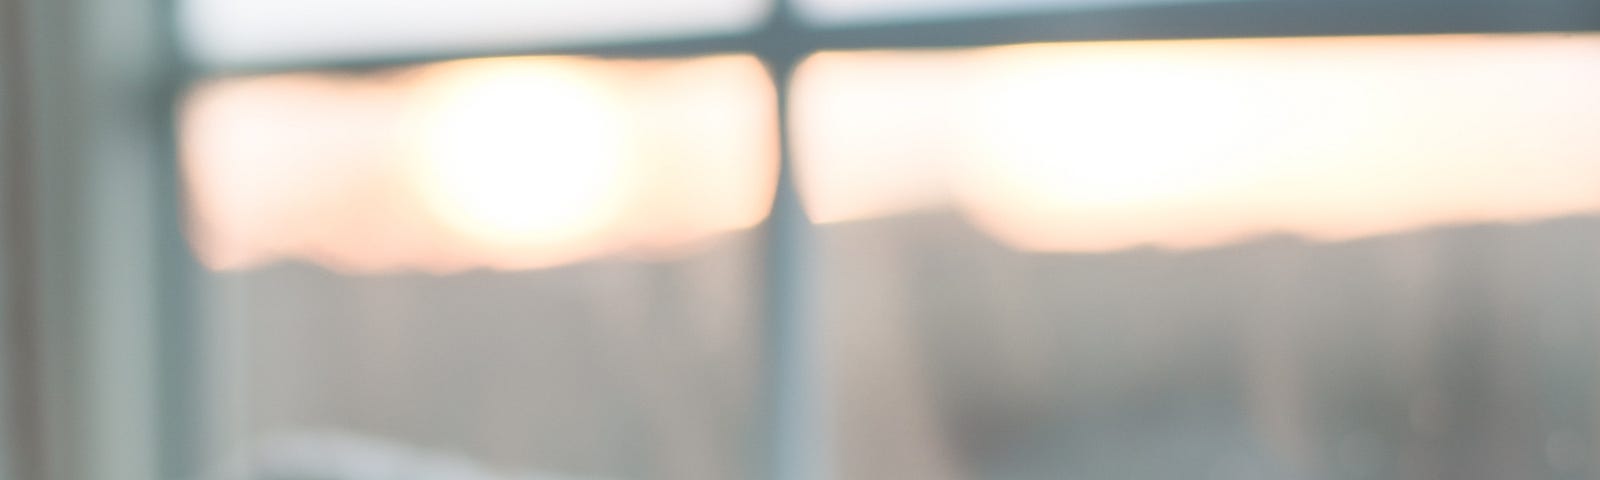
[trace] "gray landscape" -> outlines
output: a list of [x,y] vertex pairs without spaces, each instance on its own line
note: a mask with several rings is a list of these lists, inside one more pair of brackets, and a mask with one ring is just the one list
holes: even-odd
[[[1600,358],[1600,217],[1573,217],[1518,224],[1454,225],[1331,244],[1273,235],[1194,252],[1139,248],[1104,254],[1025,253],[1003,247],[949,213],[928,213],[821,227],[817,277],[838,479],[1578,479],[1598,477]],[[218,390],[228,398],[233,471],[265,480],[429,478],[417,472],[294,465],[338,457],[340,448],[319,449],[321,460],[279,454],[310,437],[397,462],[417,452],[470,464],[486,478],[753,479],[760,456],[761,254],[756,234],[741,232],[671,262],[614,258],[537,271],[347,276],[296,262],[213,276],[215,332],[225,345]]]

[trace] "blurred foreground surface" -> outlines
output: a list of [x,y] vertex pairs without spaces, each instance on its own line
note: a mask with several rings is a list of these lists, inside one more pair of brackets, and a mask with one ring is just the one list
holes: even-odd
[[[1334,243],[1273,236],[1200,251],[1128,250],[1103,254],[1020,253],[1003,247],[950,214],[924,214],[830,226],[823,231],[820,272],[840,478],[1264,478],[1589,478],[1595,475],[1597,369],[1600,365],[1600,218],[1575,217],[1529,223],[1442,227]],[[411,449],[438,449],[492,472],[554,472],[574,478],[749,478],[756,338],[752,303],[739,293],[751,276],[747,236],[734,236],[688,259],[659,264],[601,261],[535,272],[347,277],[295,264],[223,275],[221,320],[248,331],[250,433],[259,440],[257,478],[481,478],[395,467],[434,458]],[[341,442],[305,435],[330,430],[376,443]],[[293,476],[306,462],[328,462],[330,470]],[[320,449],[316,460],[281,453]]]

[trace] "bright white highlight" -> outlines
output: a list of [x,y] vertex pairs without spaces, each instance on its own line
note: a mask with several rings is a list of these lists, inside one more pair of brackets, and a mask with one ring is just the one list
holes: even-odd
[[430,206],[449,224],[479,238],[511,244],[569,242],[597,232],[617,215],[624,201],[630,153],[627,119],[616,101],[561,66],[536,63],[503,63],[477,68],[444,71],[421,118],[415,177]]

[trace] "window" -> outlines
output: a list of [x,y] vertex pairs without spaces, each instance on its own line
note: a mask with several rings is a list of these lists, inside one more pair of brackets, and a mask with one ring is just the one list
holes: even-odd
[[954,204],[973,224],[1010,246],[1024,250],[1110,251],[1141,245],[1181,248],[1219,245],[1266,232],[1287,232],[1323,240],[1352,239],[1431,224],[1508,221],[1585,212],[1597,206],[1592,182],[1600,173],[1588,159],[1600,145],[1588,139],[1600,96],[1582,94],[1583,86],[1599,80],[1600,37],[1526,34],[1494,36],[1388,36],[1068,43],[917,52],[829,52],[813,56],[799,67],[794,95],[798,161],[806,174],[801,185],[812,219],[827,224]]
[[183,126],[185,161],[191,179],[198,254],[207,265],[229,270],[284,257],[310,258],[344,271],[381,271],[408,268],[439,272],[481,267],[505,270],[555,266],[620,250],[643,249],[667,253],[720,233],[746,229],[762,221],[769,207],[777,159],[776,118],[771,83],[759,62],[746,54],[662,60],[602,60],[573,57],[510,57],[453,61],[352,76],[323,72],[219,79],[197,87],[186,101]]
[[180,96],[178,131],[189,240],[205,271],[202,302],[214,371],[206,394],[223,419],[199,472],[259,480],[427,478],[1137,478],[1457,478],[1583,478],[1594,474],[1594,318],[1600,271],[1595,123],[1600,8],[1575,0],[1477,2],[1447,8],[1425,1],[913,1],[423,2],[412,4],[188,1],[180,11],[195,71]]
[[1280,38],[1041,44],[943,50],[828,52],[809,57],[796,71],[792,111],[799,188],[818,231],[819,308],[835,391],[841,478],[1425,478],[1429,473],[1554,478],[1589,475],[1593,394],[1595,293],[1600,290],[1596,140],[1588,131],[1600,101],[1586,86],[1600,80],[1600,36],[1539,34]]

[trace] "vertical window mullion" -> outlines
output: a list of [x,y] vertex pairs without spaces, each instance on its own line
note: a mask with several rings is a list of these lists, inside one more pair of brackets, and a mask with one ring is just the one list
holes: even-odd
[[825,406],[827,402],[823,337],[815,303],[815,230],[804,211],[797,184],[792,125],[790,120],[791,76],[797,64],[814,50],[814,43],[794,16],[793,3],[788,0],[774,0],[773,17],[755,37],[754,49],[769,68],[776,91],[780,154],[779,176],[769,217],[764,226],[764,265],[766,273],[763,312],[763,395],[766,399],[764,477],[773,480],[818,480],[832,478]]

